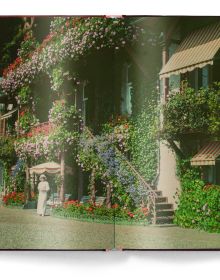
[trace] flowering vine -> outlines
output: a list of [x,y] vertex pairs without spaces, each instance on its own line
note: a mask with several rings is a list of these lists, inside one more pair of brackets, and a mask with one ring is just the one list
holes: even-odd
[[42,72],[49,73],[52,68],[68,59],[76,61],[81,57],[87,54],[92,50],[98,51],[104,48],[113,48],[117,50],[131,43],[136,40],[140,31],[138,27],[126,24],[125,19],[116,19],[100,17],[86,17],[82,18],[76,17],[72,18],[66,18],[58,25],[59,29],[54,29],[55,24],[52,21],[51,28],[51,32],[44,40],[41,45],[28,55],[29,56],[25,59],[18,57],[15,62],[4,73],[4,77],[1,82],[2,90],[6,93],[13,93],[22,86],[30,84],[37,75]]
[[83,170],[89,171],[95,169],[96,175],[97,178],[101,178],[104,184],[111,184],[112,188],[113,203],[117,203],[122,206],[136,206],[142,204],[143,198],[147,198],[147,192],[145,188],[142,184],[134,174],[129,168],[126,163],[126,157],[121,153],[117,149],[115,145],[115,140],[107,134],[104,134],[93,138],[89,137],[85,131],[80,139],[79,148],[76,160]]
[[21,159],[26,160],[31,159],[36,160],[40,158],[44,158],[50,160],[54,160],[59,158],[61,151],[67,151],[70,147],[74,148],[74,144],[78,140],[79,134],[81,128],[82,122],[80,115],[74,106],[69,106],[63,102],[55,102],[49,114],[49,124],[32,129],[26,136],[19,139],[15,142],[15,149],[17,156]]

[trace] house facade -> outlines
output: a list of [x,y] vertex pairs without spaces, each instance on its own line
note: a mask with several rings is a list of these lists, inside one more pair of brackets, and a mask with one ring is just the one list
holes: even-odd
[[[181,88],[184,82],[190,87],[197,91],[201,88],[206,88],[214,83],[220,81],[220,62],[219,58],[220,40],[220,21],[219,17],[175,17],[168,19],[166,31],[164,33],[164,42],[162,54],[162,59],[163,65],[160,72],[161,98],[161,103],[166,104],[169,99],[169,95],[181,92]],[[180,189],[180,184],[176,172],[176,156],[175,149],[170,149],[171,145],[165,141],[160,141],[160,175],[158,183],[158,189],[161,189],[175,205],[175,192]],[[198,155],[192,159],[192,165],[202,166],[206,166],[204,173],[204,179],[210,183],[219,184],[218,174],[220,173],[218,160],[219,154],[219,144],[210,143],[210,139],[206,139],[197,149]],[[215,157],[211,164],[204,161],[209,159],[208,153]],[[175,145],[176,149],[181,148],[178,141],[171,146]],[[163,128],[163,116],[162,116],[161,124]],[[215,139],[219,140],[217,135]]]

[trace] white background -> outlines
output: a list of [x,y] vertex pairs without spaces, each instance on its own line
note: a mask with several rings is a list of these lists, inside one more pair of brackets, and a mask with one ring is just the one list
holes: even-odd
[[144,279],[179,280],[200,279],[198,280],[219,279],[220,252],[138,252],[132,252],[0,252],[0,275],[1,279],[31,279],[35,280],[44,279],[59,279],[96,280],[98,279],[109,280],[123,279],[130,280]]
[[[197,279],[201,280],[214,279],[219,279],[220,252],[181,252],[177,251],[165,252],[137,252],[133,251],[127,252],[50,252],[0,251],[0,280],[5,279],[19,279],[60,279],[64,280],[75,279],[79,280],[83,279],[94,280],[101,279],[108,280],[123,279],[130,280],[143,279],[180,280]],[[220,8],[217,0],[208,1],[176,0],[147,0],[143,1],[137,0],[130,1],[126,0],[83,0],[79,1],[69,0],[40,0],[36,1],[30,0],[0,0],[0,15],[99,15],[163,15],[220,15]]]

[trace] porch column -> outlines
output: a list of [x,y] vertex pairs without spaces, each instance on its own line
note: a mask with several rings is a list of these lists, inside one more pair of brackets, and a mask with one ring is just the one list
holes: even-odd
[[64,150],[61,154],[61,172],[60,170],[61,180],[60,195],[60,201],[63,202],[65,201],[65,161]]
[[30,200],[31,195],[30,194],[30,179],[29,166],[27,162],[25,172],[26,173],[26,177],[25,190],[25,196],[26,202]]
[[112,186],[111,183],[107,183],[106,188],[107,188],[106,191],[106,204],[107,208],[111,208],[111,190]]
[[34,183],[35,179],[35,174],[31,174],[30,177],[31,193],[32,192],[36,191],[35,190],[35,181]]
[[95,204],[96,198],[95,182],[95,169],[93,169],[90,176],[90,190],[91,200],[93,204]]
[[[167,78],[162,78],[162,103],[163,105],[166,101],[169,93],[169,79]],[[162,52],[162,66],[163,66],[167,63],[168,59],[168,53],[166,45],[164,44]]]

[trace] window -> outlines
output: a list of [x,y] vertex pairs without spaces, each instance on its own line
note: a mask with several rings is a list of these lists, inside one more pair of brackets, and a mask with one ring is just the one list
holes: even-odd
[[209,84],[209,78],[210,66],[206,65],[208,66],[206,66],[202,68],[197,68],[194,70],[181,75],[181,80],[187,80],[189,84],[189,86],[197,90],[202,87],[207,88]]
[[206,87],[204,88],[208,87],[209,81],[209,68],[210,67],[206,66],[205,67],[201,69],[201,77],[202,87]]
[[131,101],[132,93],[132,84],[133,83],[129,82],[129,71],[130,65],[126,63],[125,63],[123,67],[122,74],[122,78],[121,95],[121,114],[124,115],[131,115],[132,111],[132,105]]
[[[178,92],[180,88],[180,75],[171,75],[169,78],[169,91],[176,92]],[[169,58],[174,54],[176,50],[179,45],[178,43],[174,42],[172,42],[169,46],[168,50],[168,54]]]
[[169,90],[174,92],[176,91],[178,92],[180,88],[180,75],[171,75],[169,79]]
[[0,103],[0,111],[1,113],[5,111],[5,104],[4,103]]
[[217,160],[215,165],[213,166],[205,166],[204,169],[204,179],[206,183],[216,184],[220,185],[220,160]]

